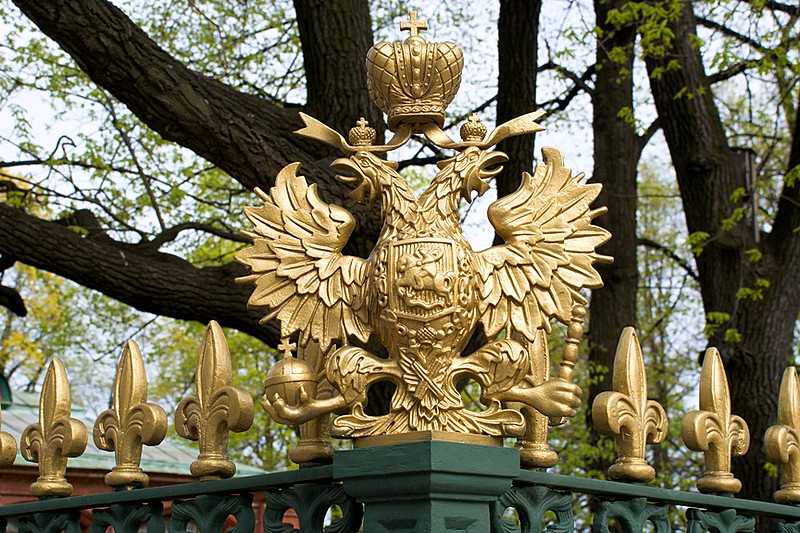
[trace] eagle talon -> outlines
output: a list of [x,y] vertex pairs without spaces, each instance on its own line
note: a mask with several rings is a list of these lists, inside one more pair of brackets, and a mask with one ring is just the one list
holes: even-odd
[[533,387],[524,388],[519,385],[503,393],[499,400],[506,402],[520,402],[532,407],[547,417],[553,418],[574,417],[577,413],[577,408],[582,405],[581,397],[582,391],[580,387],[563,379],[555,378]]

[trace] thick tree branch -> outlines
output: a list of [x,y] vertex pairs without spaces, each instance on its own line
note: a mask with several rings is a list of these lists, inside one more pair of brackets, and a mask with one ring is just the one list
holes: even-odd
[[23,300],[19,292],[12,288],[6,286],[0,285],[0,306],[7,308],[11,312],[20,317],[25,317],[27,314],[27,310]]
[[641,153],[650,141],[655,134],[661,129],[661,122],[658,117],[650,123],[644,133],[638,137],[638,145],[639,157],[641,157]]
[[[328,152],[326,147],[299,138],[292,133],[302,126],[297,109],[282,109],[256,96],[246,94],[190,70],[162,49],[117,8],[105,0],[15,0],[16,5],[46,34],[60,45],[95,82],[122,102],[147,125],[163,137],[190,149],[227,172],[246,187],[268,189],[282,166],[294,161],[304,162],[304,168],[319,184],[321,192],[329,198],[346,198],[349,189],[337,182],[325,163],[313,163]],[[347,198],[343,202],[363,224],[352,245],[361,252],[368,244],[359,245],[359,239],[374,240],[379,227],[377,210],[359,206]]]
[[274,346],[279,337],[275,324],[263,326],[258,323],[263,314],[247,308],[246,303],[252,290],[251,286],[234,283],[234,278],[247,273],[241,265],[233,263],[218,267],[197,268],[186,261],[170,254],[155,252],[148,248],[120,243],[106,237],[83,236],[57,222],[44,221],[15,208],[0,203],[0,253],[14,256],[21,262],[65,277],[143,311],[185,320],[192,320],[204,323],[214,319],[224,326],[235,328]]
[[738,63],[718,72],[711,74],[707,77],[708,84],[711,85],[724,81],[744,72],[755,65],[757,61],[747,60]]
[[[291,138],[291,131],[301,125],[296,113],[276,107],[259,98],[236,91],[221,83],[193,72],[162,49],[116,7],[104,0],[16,0],[16,5],[46,34],[59,44],[94,81],[126,105],[145,123],[164,137],[190,149],[229,172],[251,188],[266,184],[264,174],[274,174],[292,159],[310,155],[284,142],[282,149],[272,149],[277,138]],[[234,116],[248,117],[237,124],[229,124],[228,119]]]
[[45,33],[58,43],[94,81],[122,102],[147,125],[164,137],[190,149],[227,172],[246,187],[268,189],[274,182],[274,177],[284,165],[294,161],[303,161],[303,172],[319,185],[324,201],[340,203],[352,212],[359,224],[345,252],[365,256],[371,249],[381,225],[378,209],[355,202],[348,197],[349,187],[337,181],[326,160],[317,160],[327,153],[327,147],[294,136],[292,132],[302,126],[297,109],[282,109],[258,97],[239,92],[221,83],[191,71],[163,50],[118,9],[105,0],[15,0],[16,5]]

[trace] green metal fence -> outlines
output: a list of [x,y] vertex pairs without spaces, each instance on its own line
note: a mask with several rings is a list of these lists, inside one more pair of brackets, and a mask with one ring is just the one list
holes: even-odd
[[[282,522],[286,509],[295,509],[303,532],[394,531],[533,532],[546,530],[551,533],[579,530],[636,532],[650,530],[660,533],[679,529],[668,521],[670,509],[679,508],[684,515],[686,532],[753,532],[756,517],[775,518],[774,531],[800,532],[800,507],[615,482],[523,470],[513,466],[518,455],[514,449],[445,442],[419,442],[372,449],[338,452],[334,465],[230,479],[45,500],[0,507],[3,531],[38,532],[81,532],[80,511],[92,509],[90,531],[144,532],[219,532],[232,515],[237,533],[255,531],[256,519],[252,503],[255,493],[266,493],[266,508],[262,517],[264,532],[291,532],[293,527]],[[325,517],[332,506],[338,506],[341,517],[324,527]],[[591,509],[585,518],[576,519],[575,506]],[[171,503],[171,518],[166,522],[162,511],[166,502]],[[509,518],[508,508],[515,509],[519,525]],[[372,461],[379,456],[386,458],[378,463]]]

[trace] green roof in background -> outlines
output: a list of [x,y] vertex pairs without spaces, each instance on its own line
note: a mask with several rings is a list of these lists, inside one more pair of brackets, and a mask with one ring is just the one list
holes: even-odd
[[[197,458],[198,450],[175,439],[167,437],[159,446],[143,446],[141,466],[145,473],[161,473],[181,475],[190,475],[190,465]],[[11,404],[2,403],[2,430],[8,432],[19,442],[22,433],[27,426],[38,421],[39,395],[22,391],[13,391]],[[99,470],[107,472],[116,464],[113,452],[100,451],[94,444],[92,436],[94,421],[88,419],[84,410],[73,407],[72,415],[86,424],[89,434],[88,444],[84,454],[79,457],[69,459],[68,469],[75,468]],[[266,473],[262,469],[237,462],[236,477]],[[34,464],[24,460],[18,451],[14,465],[36,466]]]

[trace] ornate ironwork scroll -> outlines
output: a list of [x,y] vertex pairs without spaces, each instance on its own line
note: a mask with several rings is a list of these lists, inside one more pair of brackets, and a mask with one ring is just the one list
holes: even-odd
[[770,525],[771,532],[776,533],[800,533],[800,522],[780,522],[778,523],[774,523]]
[[158,500],[144,504],[116,504],[104,509],[96,509],[92,511],[92,521],[90,533],[105,533],[110,526],[114,532],[124,533],[141,531],[142,526],[145,526],[146,533],[164,533],[165,529],[163,514],[163,503]]
[[689,413],[682,419],[682,435],[685,443],[689,449],[704,452],[706,473],[697,483],[698,490],[705,493],[720,493],[735,494],[741,490],[741,482],[730,472],[732,456],[742,456],[749,447],[749,428],[741,417],[732,414],[727,380],[721,358],[716,348],[709,348],[706,352],[701,373],[699,400],[700,409]]
[[63,363],[54,357],[47,369],[40,397],[39,410],[39,422],[26,427],[21,436],[20,450],[24,459],[39,464],[39,477],[30,487],[31,494],[39,498],[69,496],[74,488],[65,478],[68,457],[79,457],[85,450],[88,440],[88,432],[84,423],[71,417],[71,398],[69,381]]
[[517,511],[521,529],[521,533],[537,533],[542,530],[542,526],[546,513],[551,512],[556,515],[556,522],[548,526],[543,532],[548,533],[566,533],[574,531],[574,517],[572,509],[572,494],[554,491],[544,486],[526,486],[522,487],[513,487],[493,504],[491,514],[492,533],[512,533],[518,530],[504,519],[505,511],[510,507]]
[[779,396],[778,413],[778,425],[771,426],[767,431],[765,437],[765,450],[769,461],[782,466],[782,480],[780,490],[776,491],[774,496],[777,503],[795,504],[800,503],[800,385],[795,367],[789,367],[784,372]]
[[592,407],[592,417],[594,425],[600,434],[614,437],[618,459],[608,470],[609,478],[622,481],[648,482],[655,477],[655,469],[645,461],[646,443],[653,444],[662,442],[667,435],[668,423],[665,411],[661,405],[647,398],[647,383],[642,353],[635,331],[632,327],[626,327],[621,334],[614,361],[612,384],[614,391],[603,392],[596,397]]
[[701,533],[705,532],[714,533],[749,533],[754,531],[755,527],[755,518],[740,515],[733,509],[729,509],[721,511],[710,511],[690,508],[686,510],[687,522],[687,533]]
[[647,521],[651,523],[654,533],[669,533],[671,529],[668,517],[668,510],[666,506],[649,504],[646,498],[634,498],[629,500],[601,501],[594,506],[593,533],[611,533],[610,521],[614,520],[619,524],[619,528],[613,531],[621,531],[625,533],[638,533],[646,530]]
[[207,327],[203,338],[197,365],[196,381],[197,395],[185,397],[178,406],[175,415],[175,428],[180,437],[199,441],[200,453],[197,460],[191,464],[191,474],[203,480],[210,480],[230,477],[236,472],[235,464],[227,457],[228,431],[242,432],[250,428],[253,422],[254,410],[252,397],[243,389],[231,386],[232,378],[231,361],[228,346],[221,328],[217,322],[211,321]]
[[147,485],[149,478],[140,467],[142,445],[158,445],[165,438],[167,429],[167,415],[163,408],[153,403],[147,403],[147,383],[143,358],[137,344],[132,340],[128,340],[119,362],[115,379],[112,400],[112,408],[101,413],[95,422],[93,434],[95,444],[100,449],[115,452],[116,464],[105,477],[106,484],[112,487],[139,488]]
[[[606,210],[590,208],[601,186],[580,184],[583,175],[573,176],[556,148],[543,148],[543,161],[532,174],[524,173],[518,191],[491,204],[487,216],[505,243],[480,252],[473,251],[459,224],[459,203],[484,193],[508,156],[491,148],[505,138],[541,131],[539,111],[513,119],[489,132],[475,115],[461,127],[461,141],[454,141],[441,129],[445,109],[461,84],[462,52],[454,43],[427,43],[418,32],[427,26],[413,18],[404,27],[412,33],[404,42],[376,44],[367,54],[370,94],[387,117],[394,136],[386,145],[375,145],[375,132],[362,118],[347,139],[318,120],[301,113],[306,127],[295,133],[338,148],[345,156],[331,163],[342,181],[355,187],[351,196],[360,201],[380,202],[384,223],[372,254],[366,259],[341,254],[356,222],[346,209],[325,203],[292,162],[279,173],[270,192],[256,190],[264,204],[245,209],[253,227],[253,246],[238,253],[237,258],[251,268],[252,274],[239,280],[256,285],[249,305],[267,309],[264,321],[279,319],[285,358],[273,367],[265,383],[264,407],[277,422],[300,425],[340,411],[331,428],[336,436],[355,438],[425,431],[441,431],[497,437],[516,436],[537,446],[544,438],[534,416],[520,413],[529,408],[557,423],[575,414],[581,390],[571,382],[586,300],[580,289],[603,284],[592,263],[612,260],[594,251],[611,236],[590,222]],[[456,153],[438,164],[439,172],[419,197],[397,171],[397,164],[380,156],[405,144],[413,133],[423,134],[433,144]],[[549,332],[552,318],[569,325],[567,344],[557,377],[551,379],[531,349],[542,331]],[[372,416],[365,409],[369,387],[384,380],[396,386],[388,415]],[[469,379],[478,382],[485,411],[475,412],[466,409],[456,385]],[[467,357],[460,355],[475,329],[481,326],[490,342]],[[389,358],[379,357],[350,341],[366,342],[372,334],[388,349]],[[554,461],[545,449],[540,463],[528,466],[548,466]]]
[[20,518],[19,522],[18,533],[81,533],[80,518],[80,514],[77,510],[67,512],[47,512],[37,513],[31,517]]
[[[192,500],[173,502],[169,528],[169,533],[185,533],[190,522],[195,522],[198,532],[216,532],[227,531],[231,533],[249,533],[255,530],[255,521],[252,503],[253,497],[249,492],[237,495],[201,495]],[[223,528],[230,515],[236,519],[236,526],[229,529]]]
[[[297,515],[301,531],[312,533],[356,533],[362,525],[363,510],[362,505],[345,493],[342,485],[297,484],[290,488],[268,493],[267,498],[266,510],[264,516],[264,533],[290,533],[294,528],[282,522],[287,509],[293,509]],[[323,528],[323,523],[329,508],[334,505],[338,506],[342,512],[342,516],[338,518],[327,528]]]

